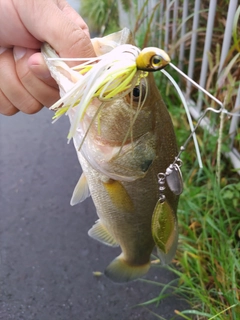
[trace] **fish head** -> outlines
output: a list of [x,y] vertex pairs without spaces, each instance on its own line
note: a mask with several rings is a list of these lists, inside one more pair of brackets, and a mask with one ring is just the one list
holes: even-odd
[[[160,133],[158,126],[157,115],[164,104],[157,88],[152,74],[136,67],[136,59],[141,51],[133,45],[133,38],[131,32],[125,27],[122,31],[104,37],[91,39],[97,56],[104,56],[106,61],[111,53],[112,64],[102,66],[103,60],[94,60],[94,73],[83,74],[68,66],[65,62],[46,59],[50,70],[60,87],[62,96],[58,105],[67,101],[68,114],[71,124],[69,138],[73,137],[77,153],[81,153],[93,168],[112,179],[119,179],[125,181],[132,181],[144,177],[156,157]],[[42,51],[46,58],[57,56],[48,45],[44,45]],[[155,51],[151,48],[151,54],[147,53],[148,59],[157,63],[151,56]],[[130,77],[131,81],[125,86],[125,77]],[[116,90],[121,86],[125,87],[116,94]],[[110,93],[114,92],[114,96],[109,95],[108,87],[111,87]],[[105,73],[110,79],[105,81]],[[81,84],[81,95],[79,95],[79,88]],[[165,112],[161,121],[164,122]],[[111,77],[112,69],[115,73]],[[129,68],[134,71],[129,73]]]
[[[78,132],[74,137],[76,149],[84,139],[84,142],[79,151],[94,169],[112,179],[124,181],[132,181],[144,177],[157,156],[157,150],[161,133],[156,121],[159,113],[159,109],[165,108],[161,96],[157,87],[152,73],[142,70],[138,70],[132,81],[132,85],[130,89],[111,99],[106,100],[99,97],[92,100],[88,106],[81,122],[78,127]],[[97,55],[101,55],[110,52],[121,45],[134,44],[132,34],[129,29],[125,28],[120,31],[102,38],[96,38],[92,39],[93,46]],[[156,52],[155,48],[151,48],[141,56],[145,59],[145,64]],[[168,61],[168,56],[158,50],[157,53],[161,53],[163,57],[162,61]],[[75,118],[74,111],[76,110],[72,109],[72,118]],[[164,112],[162,120],[164,122],[165,114]]]
[[156,127],[156,121],[159,108],[163,102],[157,89],[152,73],[141,79],[125,96],[105,102],[98,99],[94,99],[87,109],[82,122],[79,127],[78,138],[75,134],[75,141],[79,138],[76,144],[76,148],[82,139],[85,139],[80,151],[79,151],[92,166],[96,170],[112,179],[124,181],[132,181],[144,177],[156,157],[159,138],[159,128]]

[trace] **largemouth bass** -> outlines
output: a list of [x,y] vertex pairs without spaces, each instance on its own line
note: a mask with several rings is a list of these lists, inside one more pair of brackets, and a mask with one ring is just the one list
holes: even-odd
[[[174,256],[177,246],[178,237],[177,224],[177,214],[178,196],[167,187],[164,191],[165,202],[159,202],[159,188],[158,173],[166,171],[170,164],[174,162],[177,152],[176,140],[171,119],[157,87],[152,74],[150,73],[139,80],[132,90],[107,101],[95,96],[88,105],[81,120],[77,125],[73,138],[74,143],[83,173],[73,193],[71,204],[73,205],[84,200],[87,196],[91,195],[99,218],[89,231],[91,237],[110,246],[121,246],[122,253],[108,265],[105,271],[105,275],[115,282],[125,282],[136,279],[146,274],[150,266],[150,256],[156,244],[162,264],[169,263]],[[62,97],[78,80],[78,74],[62,62],[48,60],[47,63],[61,90]],[[99,56],[110,51],[115,47],[133,42],[130,31],[126,28],[119,32],[102,38],[91,39],[96,53]],[[72,124],[76,116],[76,107],[72,107],[68,114]],[[49,56],[53,57],[54,53],[49,54],[49,48],[45,45],[42,50],[46,60]],[[155,58],[145,70],[151,69],[151,63],[158,62]],[[146,65],[144,61],[142,71]]]

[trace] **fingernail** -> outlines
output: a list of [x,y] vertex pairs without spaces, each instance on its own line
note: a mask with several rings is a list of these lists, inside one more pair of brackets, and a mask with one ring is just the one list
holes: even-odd
[[0,47],[0,54],[1,54],[7,50],[8,49],[4,47]]
[[15,61],[17,61],[22,58],[25,54],[27,50],[26,48],[22,47],[14,47],[13,52]]

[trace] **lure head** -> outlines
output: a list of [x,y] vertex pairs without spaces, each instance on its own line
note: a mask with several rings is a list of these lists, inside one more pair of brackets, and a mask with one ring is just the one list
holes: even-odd
[[140,53],[136,60],[137,69],[145,71],[155,71],[159,70],[163,68],[169,64],[171,60],[167,53],[165,51],[158,48],[152,47],[147,47],[149,48],[144,48]]

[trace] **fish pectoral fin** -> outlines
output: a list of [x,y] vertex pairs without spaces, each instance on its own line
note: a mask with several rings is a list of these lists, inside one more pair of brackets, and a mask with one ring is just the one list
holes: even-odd
[[83,172],[77,184],[74,189],[70,203],[70,205],[74,206],[75,205],[83,201],[88,197],[90,196],[90,193],[88,185],[85,174]]
[[99,241],[109,246],[116,247],[120,245],[117,242],[102,223],[100,220],[97,220],[95,225],[93,225],[91,229],[88,231],[88,235],[94,239]]
[[166,200],[162,203],[158,201],[155,207],[152,219],[152,234],[154,241],[156,245],[161,264],[167,264],[171,262],[176,252],[178,243],[178,231],[177,218],[173,210]]
[[121,173],[125,176],[131,176],[139,178],[144,177],[157,156],[156,137],[155,133],[151,131],[146,133],[137,139],[132,142],[127,143],[121,147],[116,151],[109,162],[110,163],[115,166],[116,170]]
[[109,264],[104,273],[108,278],[114,282],[118,283],[122,283],[132,281],[137,279],[141,277],[147,273],[150,267],[150,262],[142,265],[131,265],[127,263],[124,259],[122,254],[121,254]]
[[104,186],[113,204],[119,209],[125,212],[134,212],[134,205],[132,201],[132,200],[124,187],[120,182],[116,180],[111,179],[107,182],[103,183]]

